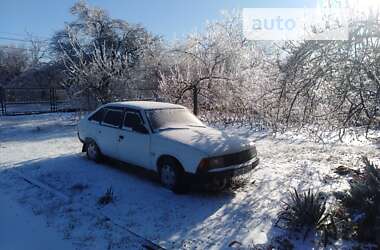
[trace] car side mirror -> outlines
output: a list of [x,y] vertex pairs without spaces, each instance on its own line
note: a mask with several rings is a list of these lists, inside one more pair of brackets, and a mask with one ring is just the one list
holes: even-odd
[[133,130],[139,133],[146,134],[148,134],[149,133],[145,126],[141,125],[143,124],[139,124],[135,126],[134,126]]

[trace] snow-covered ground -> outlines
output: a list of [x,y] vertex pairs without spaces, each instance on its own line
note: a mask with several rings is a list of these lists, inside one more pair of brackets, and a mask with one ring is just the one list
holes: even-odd
[[[185,195],[176,195],[160,186],[152,176],[120,163],[110,162],[99,164],[88,161],[81,151],[81,146],[76,134],[76,120],[74,114],[45,114],[29,116],[0,117],[0,180],[1,200],[0,214],[10,212],[10,207],[21,206],[25,219],[39,227],[37,231],[48,230],[52,238],[63,244],[70,244],[73,249],[142,249],[146,239],[168,249],[228,249],[231,242],[238,241],[247,247],[256,244],[264,244],[281,231],[273,225],[277,218],[277,214],[287,196],[287,192],[293,188],[301,191],[310,188],[327,192],[348,188],[347,181],[332,171],[340,165],[357,168],[360,162],[360,155],[366,155],[375,162],[380,163],[379,142],[364,141],[352,143],[318,144],[301,136],[286,135],[275,138],[267,134],[242,128],[230,128],[230,133],[237,133],[256,141],[261,163],[250,176],[251,180],[247,186],[234,191],[225,191],[217,194],[195,191]],[[117,199],[112,203],[104,206],[97,204],[98,199],[111,186]],[[21,230],[17,238],[20,242],[25,237]],[[22,221],[18,218],[13,231]],[[304,246],[313,242],[303,242],[298,247]],[[41,184],[47,188],[40,188],[36,183]],[[7,249],[2,246],[0,235],[0,249]],[[26,182],[23,177],[33,181]]]
[[17,203],[2,193],[0,193],[0,202],[1,206],[0,213],[0,249],[18,250],[33,249],[46,249],[65,250],[73,248],[69,241],[65,241],[60,234],[49,228],[42,217],[37,217],[30,211],[25,208],[23,208]]

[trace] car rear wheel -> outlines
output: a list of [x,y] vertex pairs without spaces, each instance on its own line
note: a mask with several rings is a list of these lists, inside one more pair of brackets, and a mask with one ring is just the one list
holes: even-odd
[[101,158],[101,154],[99,149],[95,141],[91,141],[87,144],[86,151],[86,152],[88,159],[92,160],[96,162],[99,162]]
[[182,169],[177,162],[173,159],[168,158],[163,160],[160,164],[159,169],[159,175],[161,183],[167,188],[171,190],[176,193],[182,193],[185,191],[184,174]]

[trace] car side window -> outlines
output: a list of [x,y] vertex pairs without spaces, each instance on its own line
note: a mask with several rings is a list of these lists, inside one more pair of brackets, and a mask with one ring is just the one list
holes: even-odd
[[120,127],[122,121],[123,115],[123,111],[121,110],[111,110],[111,108],[105,115],[102,124],[107,125],[109,125],[115,127]]
[[100,122],[102,121],[106,110],[104,109],[106,108],[102,108],[99,110],[90,117],[89,118],[89,119],[87,120],[96,122]]
[[135,128],[140,125],[144,123],[142,121],[140,117],[140,116],[137,112],[131,111],[127,111],[125,115],[124,122],[123,126],[129,128]]

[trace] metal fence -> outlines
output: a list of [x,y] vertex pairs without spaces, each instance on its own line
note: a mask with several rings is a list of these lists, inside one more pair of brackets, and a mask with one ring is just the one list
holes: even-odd
[[[4,88],[0,87],[0,102],[1,106],[0,115],[10,115],[33,114],[55,112],[62,112],[82,110],[92,110],[99,104],[87,91],[86,93],[76,97],[70,96],[65,89],[55,88]],[[140,100],[159,100],[154,94],[157,89],[131,89],[121,90],[115,91],[121,94],[115,101]]]
[[0,93],[1,115],[7,115],[30,114],[64,111],[72,111],[76,110],[80,107],[73,102],[72,102],[64,89],[52,88],[0,88]]

